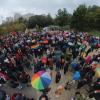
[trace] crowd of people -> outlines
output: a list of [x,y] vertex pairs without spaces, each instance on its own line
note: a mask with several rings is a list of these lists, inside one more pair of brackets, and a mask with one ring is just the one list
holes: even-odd
[[[79,91],[77,93],[78,89],[79,89],[85,85],[88,85],[89,88],[88,93],[89,98],[93,98],[93,97],[97,100],[99,100],[100,96],[100,76],[96,78],[96,80],[92,79],[95,77],[95,70],[97,66],[100,62],[100,38],[97,38],[93,36],[89,36],[87,33],[81,32],[77,33],[73,32],[68,32],[61,31],[52,34],[48,33],[41,33],[37,32],[35,35],[34,33],[28,34],[24,33],[16,32],[9,34],[10,35],[0,37],[0,85],[8,84],[11,88],[15,88],[22,89],[30,84],[31,76],[25,71],[27,70],[31,70],[35,73],[39,71],[44,70],[50,72],[51,77],[53,77],[52,74],[55,69],[56,74],[55,79],[55,83],[58,84],[62,77],[61,72],[62,70],[65,76],[68,71],[72,73],[78,71],[80,75],[80,78],[74,81],[77,81],[76,93],[75,95],[80,95]],[[15,93],[10,96],[7,94],[2,90],[0,90],[0,91],[3,96],[1,96],[0,100],[32,100],[35,98],[29,98],[24,95],[20,93]],[[42,97],[47,99],[48,100],[48,98],[44,93],[40,98],[40,100],[42,100]],[[82,100],[82,99],[76,97],[72,99],[74,100]],[[67,84],[69,83],[65,84],[65,89],[67,89]],[[33,62],[33,66],[31,66],[32,61]],[[39,43],[38,47],[35,46]],[[96,65],[95,67],[94,65],[94,61]]]

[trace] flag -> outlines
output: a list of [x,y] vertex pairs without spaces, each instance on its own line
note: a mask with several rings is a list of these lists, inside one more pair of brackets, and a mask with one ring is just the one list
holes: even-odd
[[36,44],[32,46],[31,45],[31,49],[38,49],[40,46],[40,44]]

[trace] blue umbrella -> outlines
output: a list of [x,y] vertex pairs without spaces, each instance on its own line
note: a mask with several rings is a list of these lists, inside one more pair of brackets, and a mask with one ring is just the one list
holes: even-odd
[[73,76],[73,80],[79,80],[81,76],[80,77],[80,72],[78,71],[76,71]]
[[71,65],[72,68],[76,68],[78,65],[76,62],[72,62]]

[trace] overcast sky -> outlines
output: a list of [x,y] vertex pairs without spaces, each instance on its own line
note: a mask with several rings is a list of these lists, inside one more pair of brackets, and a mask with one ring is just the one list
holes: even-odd
[[97,5],[100,6],[100,0],[0,0],[0,19],[4,19],[1,17],[5,17],[4,18],[9,16],[13,16],[15,12],[16,14],[16,12],[19,13],[24,14],[28,13],[41,14],[45,14],[52,13],[50,14],[54,16],[57,12],[57,10],[61,8],[66,8],[68,12],[72,13],[75,8],[77,8],[79,4],[93,5]]

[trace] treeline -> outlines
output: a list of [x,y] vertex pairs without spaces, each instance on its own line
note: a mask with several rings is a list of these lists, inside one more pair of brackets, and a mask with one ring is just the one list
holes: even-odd
[[100,30],[100,7],[93,5],[95,6],[91,6],[87,7],[84,5],[80,5],[74,12],[71,19],[71,25],[70,23],[71,28],[74,28],[80,31],[87,31],[96,30]]
[[75,9],[72,15],[70,13],[69,14],[65,8],[63,9],[59,9],[57,13],[55,18],[52,18],[50,14],[46,15],[48,16],[44,15],[37,15],[30,17],[28,21],[27,22],[27,27],[30,28],[34,28],[37,24],[39,27],[43,27],[51,25],[57,25],[62,27],[67,26],[71,26],[69,27],[77,30],[80,31],[87,31],[96,30],[100,30],[100,7],[93,5],[95,6],[90,6],[88,7],[84,5],[80,5],[76,10]]
[[25,19],[21,18],[19,18],[19,20],[13,22],[9,22],[3,23],[0,27],[0,35],[4,34],[8,34],[9,32],[18,31],[25,31],[26,27],[26,23],[27,21]]
[[46,17],[46,15],[35,15],[29,18],[29,19],[26,24],[27,28],[33,28],[37,26],[42,27],[48,26],[49,25],[53,25],[54,23],[53,19],[49,13]]
[[88,7],[85,5],[81,5],[75,10],[74,10],[73,14],[68,13],[66,9],[65,8],[63,9],[59,9],[54,19],[50,14],[46,15],[35,15],[31,17],[27,20],[26,20],[22,18],[18,18],[20,19],[14,22],[6,23],[0,26],[0,33],[8,32],[12,31],[16,31],[20,30],[21,31],[25,30],[25,28],[35,28],[37,26],[40,28],[51,25],[57,25],[62,27],[69,26],[69,28],[74,29],[78,31],[87,31],[96,30],[100,30],[100,7],[98,6],[88,6]]

